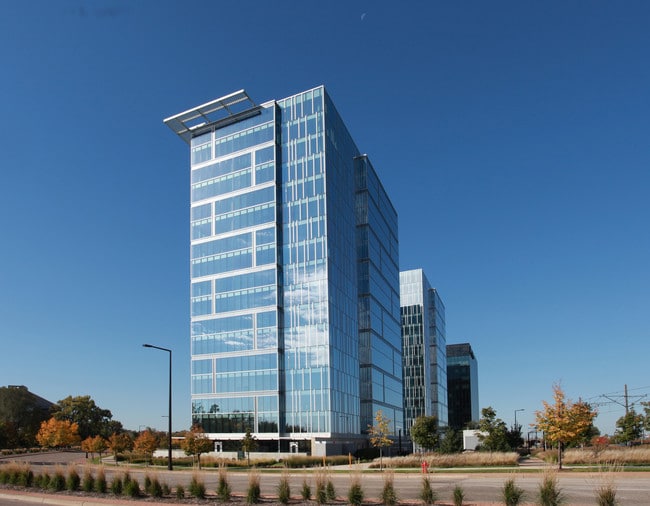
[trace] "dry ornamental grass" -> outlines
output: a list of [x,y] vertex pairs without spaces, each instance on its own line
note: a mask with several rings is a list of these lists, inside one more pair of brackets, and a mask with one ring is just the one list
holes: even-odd
[[611,447],[602,451],[594,452],[591,448],[579,449],[570,449],[564,452],[563,463],[568,464],[608,464],[613,462],[623,465],[650,465],[650,448],[637,447],[633,448],[627,448],[623,447],[615,448]]
[[[518,463],[519,455],[515,452],[509,452],[505,453],[497,452],[472,452],[474,453],[454,454],[426,454],[424,457],[430,467],[437,467],[441,468],[454,467],[475,467],[516,466]],[[399,457],[388,459],[384,459],[384,465],[388,467],[399,468],[420,468],[423,458],[418,456],[409,456],[407,457]],[[374,467],[380,464],[373,464]]]

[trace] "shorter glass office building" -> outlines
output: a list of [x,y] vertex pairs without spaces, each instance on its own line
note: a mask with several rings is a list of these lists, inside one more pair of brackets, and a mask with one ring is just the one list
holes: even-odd
[[444,305],[436,289],[432,287],[421,269],[400,272],[400,293],[403,359],[405,426],[408,432],[418,416],[437,416],[440,426],[446,426],[448,421],[447,404],[447,372],[446,357],[445,312]]
[[446,346],[447,360],[448,402],[449,426],[457,430],[465,428],[469,422],[479,422],[478,375],[478,364],[470,343],[448,345]]

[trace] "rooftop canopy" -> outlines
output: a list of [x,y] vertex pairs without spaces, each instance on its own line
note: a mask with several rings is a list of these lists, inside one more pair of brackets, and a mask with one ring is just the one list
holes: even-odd
[[239,119],[244,115],[254,114],[258,112],[259,108],[243,89],[165,119],[162,121],[186,142],[189,144],[192,137],[203,131],[206,126],[221,122],[228,123]]

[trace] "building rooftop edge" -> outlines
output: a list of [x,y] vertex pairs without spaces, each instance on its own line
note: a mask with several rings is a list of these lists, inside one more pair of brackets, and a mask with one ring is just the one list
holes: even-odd
[[[189,144],[194,131],[201,128],[224,119],[231,118],[243,112],[254,110],[259,106],[252,100],[245,90],[242,89],[205,103],[169,117],[164,119],[163,122],[182,139]],[[217,113],[226,113],[218,118],[212,116]],[[239,106],[235,112],[232,108],[235,106]],[[245,104],[242,110],[241,104]]]

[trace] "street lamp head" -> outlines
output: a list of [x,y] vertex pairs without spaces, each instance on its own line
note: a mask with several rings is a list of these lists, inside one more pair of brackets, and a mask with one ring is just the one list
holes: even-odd
[[149,344],[143,344],[142,346],[147,348],[151,348],[153,346]]

